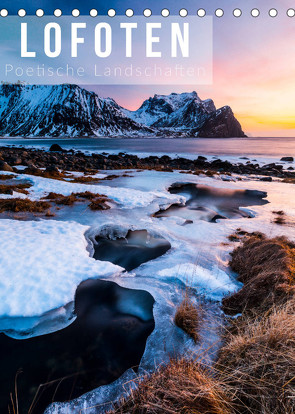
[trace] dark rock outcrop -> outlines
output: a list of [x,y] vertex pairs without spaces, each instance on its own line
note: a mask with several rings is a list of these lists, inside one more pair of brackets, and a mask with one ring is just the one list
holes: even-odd
[[214,112],[213,112],[205,122],[198,132],[198,137],[209,138],[217,138],[240,137],[246,137],[242,129],[240,124],[233,114],[233,112],[229,106],[225,106]]
[[52,144],[49,150],[49,151],[56,152],[64,152],[67,150],[65,150],[58,144]]
[[294,157],[288,156],[286,157],[282,157],[280,161],[290,162],[294,162]]

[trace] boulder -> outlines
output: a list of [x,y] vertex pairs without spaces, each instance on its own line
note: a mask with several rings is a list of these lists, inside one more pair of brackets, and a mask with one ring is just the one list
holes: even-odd
[[65,151],[60,145],[55,143],[56,144],[52,144],[49,150],[49,151],[58,152],[63,152]]
[[4,161],[1,161],[0,159],[0,170],[3,171],[14,172],[13,168]]
[[280,161],[290,162],[294,162],[294,157],[288,156],[284,157],[282,157]]

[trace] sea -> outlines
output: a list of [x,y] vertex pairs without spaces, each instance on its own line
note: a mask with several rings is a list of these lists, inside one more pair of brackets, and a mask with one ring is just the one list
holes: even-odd
[[224,158],[230,159],[240,157],[246,157],[250,159],[265,159],[271,161],[278,161],[281,157],[290,156],[295,157],[295,137],[279,138],[256,137],[246,138],[213,138],[211,139],[191,138],[88,138],[82,137],[78,138],[0,138],[0,146],[21,146],[29,148],[47,149],[48,150],[53,143],[57,143],[63,148],[67,150],[71,149],[78,150],[88,153],[101,153],[116,154],[122,152],[130,154],[135,154],[141,157],[152,155],[168,155],[172,157],[178,157],[195,158],[199,155]]

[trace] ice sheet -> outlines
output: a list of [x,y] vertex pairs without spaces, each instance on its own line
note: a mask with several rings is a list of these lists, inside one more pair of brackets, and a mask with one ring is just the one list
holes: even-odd
[[29,316],[40,315],[45,312],[73,301],[77,285],[84,279],[95,277],[106,277],[120,272],[121,268],[110,263],[97,261],[90,257],[87,248],[87,244],[84,234],[88,228],[77,223],[71,222],[45,221],[30,221],[0,220],[1,254],[0,279],[0,316]]
[[[248,232],[261,231],[271,237],[284,235],[295,241],[294,225],[280,226],[274,223],[274,211],[284,211],[290,222],[295,219],[295,185],[283,183],[278,180],[271,182],[261,182],[258,177],[232,176],[230,181],[224,181],[222,177],[210,177],[187,174],[150,171],[132,172],[133,177],[123,177],[95,185],[77,184],[28,176],[34,186],[30,189],[32,198],[37,199],[51,191],[66,194],[88,190],[105,194],[119,203],[114,209],[89,215],[72,215],[73,222],[62,221],[58,218],[46,221],[24,222],[0,220],[1,240],[3,244],[0,272],[1,314],[21,316],[36,315],[72,301],[76,286],[83,279],[98,276],[113,280],[125,287],[148,290],[155,298],[154,315],[156,328],[148,340],[146,349],[141,362],[140,372],[152,371],[157,364],[168,359],[170,353],[197,352],[200,347],[204,349],[209,346],[213,357],[218,347],[218,334],[219,322],[218,303],[225,294],[239,288],[235,274],[229,269],[230,252],[239,244],[228,241],[228,236],[240,228]],[[269,204],[248,207],[244,207],[253,218],[235,218],[212,223],[200,220],[184,225],[186,220],[177,216],[157,218],[152,215],[161,207],[165,208],[171,203],[184,201],[166,190],[175,182],[191,182],[218,188],[266,191]],[[145,229],[151,234],[159,234],[171,243],[171,248],[166,254],[142,265],[132,272],[114,276],[120,270],[109,263],[96,262],[88,254],[92,252],[91,243],[98,234],[124,236],[129,229]],[[195,346],[191,340],[173,324],[174,313],[183,296],[186,286],[195,288],[198,295],[213,300],[208,310],[208,322],[211,326],[204,334],[199,346]],[[115,383],[93,391],[70,403],[56,404],[46,411],[51,414],[69,414],[85,410],[88,414],[104,412],[105,408],[103,404],[121,396],[126,379],[134,378],[134,372],[129,371]],[[87,252],[87,240],[90,246]]]

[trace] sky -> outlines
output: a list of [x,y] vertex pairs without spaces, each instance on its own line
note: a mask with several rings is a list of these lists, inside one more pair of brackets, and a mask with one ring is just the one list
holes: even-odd
[[[225,13],[223,18],[213,17],[213,83],[209,85],[131,85],[121,86],[111,85],[107,86],[94,85],[86,87],[103,96],[111,96],[121,105],[130,109],[137,109],[145,99],[156,94],[167,94],[173,92],[187,92],[196,90],[202,99],[212,98],[217,106],[230,105],[246,133],[251,136],[295,136],[295,17],[291,18],[286,15],[287,8],[295,7],[293,0],[246,0],[182,0],[181,5],[179,1],[145,0],[145,2],[134,0],[123,1],[113,0],[103,1],[99,0],[67,1],[63,0],[61,5],[60,0],[16,1],[12,4],[6,0],[2,0],[2,7],[6,7],[11,15],[21,7],[26,9],[28,14],[33,14],[37,8],[43,8],[46,13],[51,13],[56,8],[62,9],[64,14],[69,14],[73,8],[79,8],[82,14],[87,14],[91,8],[95,8],[103,15],[110,8],[114,8],[121,15],[128,8],[132,8],[136,14],[141,14],[144,8],[150,8],[155,16],[164,8],[169,8],[172,15],[176,14],[182,7],[187,9],[189,14],[195,15],[199,8],[205,8],[208,15],[213,15],[216,8],[222,8]],[[244,14],[236,19],[232,14],[233,8],[240,8]],[[274,18],[269,17],[268,12],[273,6],[278,10],[278,16]],[[260,16],[256,18],[251,17],[250,12],[254,8],[259,8]]]

